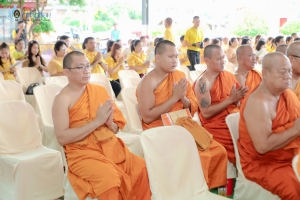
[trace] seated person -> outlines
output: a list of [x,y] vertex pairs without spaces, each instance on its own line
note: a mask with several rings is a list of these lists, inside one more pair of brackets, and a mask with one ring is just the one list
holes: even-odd
[[[156,63],[155,68],[144,77],[139,84],[137,89],[138,105],[142,118],[142,125],[144,130],[160,126],[164,126],[160,115],[165,113],[188,108],[193,115],[198,110],[197,101],[190,85],[185,77],[184,73],[175,69],[177,64],[177,56],[178,54],[174,43],[165,39],[157,44],[155,50],[155,57]],[[227,158],[225,149],[219,143],[212,139],[209,147],[205,150],[198,150],[203,170],[204,176],[209,187],[210,188],[226,185],[226,178]]]
[[67,48],[67,53],[68,53],[74,50],[78,50],[78,49],[74,47],[74,46],[70,44],[70,37],[66,35],[62,35],[59,39],[60,40],[64,42],[65,42],[66,45],[68,49]]
[[20,61],[26,59],[25,56],[26,53],[24,49],[25,45],[25,43],[23,39],[21,38],[20,38],[16,40],[15,44],[15,48],[16,50],[12,53],[12,57],[16,60]]
[[106,61],[108,68],[108,72],[111,78],[115,81],[120,82],[118,72],[121,70],[126,70],[124,60],[124,58],[121,54],[122,48],[120,44],[119,43],[115,43],[112,47],[111,54],[106,60]]
[[39,44],[37,41],[33,40],[29,42],[28,47],[28,56],[25,62],[22,63],[22,67],[33,67],[39,70],[41,76],[45,76],[43,74],[43,71],[48,72],[47,65],[46,67],[46,62],[42,57],[40,54],[40,49]]
[[257,44],[255,50],[256,48],[256,60],[258,64],[261,64],[261,62],[264,56],[268,53],[266,49],[266,44],[265,40],[259,40]]
[[10,50],[9,46],[5,43],[3,42],[0,46],[0,73],[2,73],[4,78],[4,80],[16,80],[16,71],[15,67],[10,68],[12,67],[10,66],[16,63],[15,59],[10,56]]
[[105,59],[111,55],[111,53],[112,47],[115,42],[116,41],[108,40],[106,46],[107,44],[107,51],[103,56],[104,60]]
[[178,48],[178,50],[180,54],[178,57],[181,66],[189,68],[190,72],[192,70],[190,62],[187,55],[187,47],[185,42],[184,41],[184,35],[180,37],[181,47]]
[[51,60],[50,61],[48,65],[48,71],[51,77],[52,76],[64,76],[63,71],[63,59],[64,57],[67,53],[67,46],[65,42],[63,41],[57,41],[55,45],[54,46],[54,50],[55,54]]
[[88,197],[109,200],[128,199],[150,200],[150,191],[146,167],[143,159],[131,153],[121,139],[115,136],[119,129],[124,127],[126,122],[121,112],[113,102],[104,88],[93,84],[89,84],[89,80],[91,72],[90,63],[84,54],[78,51],[72,51],[66,55],[63,62],[64,72],[70,83],[60,91],[55,98],[53,103],[52,114],[56,136],[59,144],[63,146],[67,159],[68,167],[68,178],[75,192],[80,199],[85,199]]
[[299,199],[300,195],[300,184],[292,168],[292,160],[294,156],[298,154],[300,145],[300,103],[297,97],[289,88],[291,85],[292,72],[291,65],[287,57],[278,52],[268,54],[263,58],[262,65],[262,75],[263,79],[261,85],[252,93],[241,107],[240,112],[238,149],[240,156],[240,160],[245,177],[249,180],[258,184],[275,195],[278,195],[281,200],[286,200]]
[[235,65],[237,65],[237,57],[236,53],[237,43],[238,45],[237,40],[237,38],[234,37],[230,39],[229,43],[229,47],[227,49],[226,54],[228,61]]
[[287,49],[288,45],[286,44],[281,44],[277,46],[275,51],[278,52],[280,52],[284,54],[285,55],[287,55]]
[[207,70],[201,75],[194,84],[194,90],[199,106],[199,117],[202,123],[202,125],[208,132],[212,134],[215,140],[225,147],[228,156],[228,160],[235,165],[235,157],[232,139],[228,128],[225,119],[231,113],[239,111],[238,105],[240,100],[246,95],[248,89],[244,86],[239,86],[238,82],[233,74],[224,70],[224,60],[225,54],[219,45],[212,45],[207,46],[204,51],[204,56],[207,66]]
[[142,51],[142,41],[140,40],[135,40],[131,47],[131,52],[132,52],[129,56],[127,60],[128,65],[130,70],[133,70],[137,72],[141,78],[147,73],[148,69],[150,66],[150,61],[147,61],[146,63],[146,56]]
[[300,61],[299,63],[300,55],[300,41],[298,41],[291,43],[288,47],[287,51],[287,55],[290,61],[292,68],[292,81],[291,88],[295,93],[299,100],[300,100]]

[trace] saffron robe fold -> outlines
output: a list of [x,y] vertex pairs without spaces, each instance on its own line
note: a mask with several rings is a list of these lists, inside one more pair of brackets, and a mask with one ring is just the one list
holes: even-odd
[[[88,196],[95,198],[112,191],[117,192],[119,199],[130,200],[150,200],[150,191],[145,163],[143,159],[131,154],[121,139],[117,138],[111,130],[104,124],[91,133],[81,141],[65,145],[64,148],[69,169],[68,176],[70,182],[74,190],[80,199],[84,199]],[[87,84],[86,89],[75,105],[69,109],[70,128],[75,128],[83,126],[95,119],[98,108],[100,104],[104,104],[109,97],[106,91],[103,87],[91,84]],[[114,105],[115,108],[113,120],[120,128],[123,128],[126,122],[120,110]],[[115,200],[112,197],[107,199]],[[113,188],[119,188],[115,191]],[[111,195],[105,195],[106,197]]]
[[256,91],[256,89],[260,84],[262,80],[262,76],[261,73],[254,69],[253,69],[248,72],[247,77],[245,82],[245,86],[247,86],[249,90],[248,91],[246,95],[243,99],[240,100],[240,103],[243,104],[245,100],[255,89]]
[[[259,154],[256,150],[247,129],[243,114],[247,102],[241,106],[239,128],[239,135],[238,146],[242,168],[246,178],[260,185],[267,190],[279,196],[283,200],[300,199],[300,184],[292,168],[292,160],[294,156],[298,154],[300,145],[300,137],[297,138],[284,147],[264,154]],[[300,117],[300,103],[295,94],[290,89],[286,89],[281,95],[277,105],[276,116],[272,121],[272,133],[277,134],[289,129],[293,126],[296,119]]]
[[[239,108],[233,104],[228,106],[228,107],[218,114],[208,119],[204,118],[200,110],[198,110],[200,119],[202,123],[202,125],[208,132],[212,134],[214,139],[218,142],[225,147],[228,156],[228,160],[235,165],[235,157],[233,144],[231,136],[227,125],[224,119],[230,114],[239,111]],[[211,105],[219,104],[220,103],[229,97],[231,91],[234,84],[236,84],[236,88],[238,88],[239,84],[233,74],[224,70],[223,72],[220,72],[213,85],[210,91],[211,101]],[[197,81],[193,84],[193,89],[195,89],[195,85]]]
[[298,81],[298,83],[296,85],[295,91],[294,91],[298,99],[300,100],[300,81]]
[[[205,150],[198,150],[203,170],[204,176],[209,187],[210,188],[221,186],[226,184],[227,160],[226,150],[217,142],[212,139],[209,147]],[[175,82],[179,82],[181,78],[185,78],[185,74],[181,71],[175,70],[174,72],[170,73],[166,79],[162,81],[162,83],[158,86],[154,92],[155,98],[155,107],[163,103],[169,99],[172,95],[173,87]],[[188,86],[186,96],[190,101],[191,109],[190,109],[192,116],[197,111],[198,107],[197,101],[190,84],[188,82]],[[162,119],[158,119],[149,124],[147,124],[142,120],[143,129],[145,130],[163,125]],[[183,105],[181,101],[179,101],[171,108],[170,112],[178,110],[183,109]]]

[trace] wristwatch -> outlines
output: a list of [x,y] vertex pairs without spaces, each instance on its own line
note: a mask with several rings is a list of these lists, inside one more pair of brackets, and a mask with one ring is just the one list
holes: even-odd
[[192,46],[196,47],[196,44],[194,44],[196,43],[192,44]]
[[101,66],[103,62],[101,61],[99,63]]

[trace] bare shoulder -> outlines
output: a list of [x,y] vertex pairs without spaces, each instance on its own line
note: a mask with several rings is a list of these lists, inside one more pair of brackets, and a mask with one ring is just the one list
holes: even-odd
[[54,99],[53,105],[59,104],[58,105],[60,106],[69,105],[70,103],[71,98],[69,94],[68,88],[66,87],[65,87],[60,91],[59,91],[58,95],[57,93]]
[[267,97],[262,93],[259,91],[254,91],[248,98],[246,102],[245,109],[244,113],[245,117],[251,115],[252,117],[255,116],[259,116],[257,117],[264,115],[268,113],[269,107],[268,103],[269,101]]
[[211,82],[210,82],[208,77],[204,74],[206,73],[203,74],[197,79],[195,87],[195,88],[197,92],[200,88],[201,91],[201,87],[204,91],[204,89],[208,90],[206,89],[210,90],[211,89],[210,84],[211,86]]
[[154,91],[155,87],[156,83],[157,83],[157,79],[155,75],[153,70],[151,71],[145,76],[144,76],[138,85],[138,92],[141,88],[142,90],[146,89],[148,90],[153,89]]

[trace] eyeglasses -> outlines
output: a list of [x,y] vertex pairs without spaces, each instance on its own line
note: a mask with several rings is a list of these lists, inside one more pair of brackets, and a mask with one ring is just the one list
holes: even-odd
[[81,66],[70,68],[64,68],[67,69],[71,69],[69,70],[73,69],[77,69],[77,70],[82,72],[86,70],[91,70],[91,65],[89,64],[86,66]]
[[294,55],[292,55],[293,57],[300,58],[300,56]]

